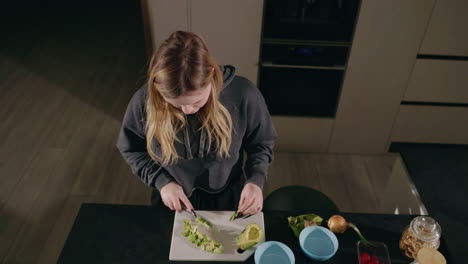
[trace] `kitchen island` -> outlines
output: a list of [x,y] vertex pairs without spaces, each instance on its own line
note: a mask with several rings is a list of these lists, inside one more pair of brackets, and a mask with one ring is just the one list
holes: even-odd
[[[58,263],[161,263],[170,263],[169,254],[174,217],[174,212],[159,209],[148,206],[104,204],[82,204],[61,254]],[[352,213],[341,213],[348,221],[356,224],[367,239],[380,241],[386,243],[388,247],[392,263],[410,263],[410,259],[406,258],[400,250],[398,244],[402,231],[415,216],[409,215],[366,214]],[[302,253],[297,239],[287,225],[287,217],[307,213],[313,213],[320,214],[320,212],[300,212],[264,211],[265,231],[266,241],[279,241],[289,246],[295,255],[296,263],[323,263],[310,260]],[[335,256],[325,263],[331,264],[344,263],[358,263],[356,245],[359,238],[352,230],[348,230],[344,233],[337,235],[339,243],[339,248]],[[444,254],[450,264],[450,257],[446,255],[446,244],[442,235],[440,251]],[[253,255],[244,263],[254,263]],[[328,215],[321,215],[325,220]]]

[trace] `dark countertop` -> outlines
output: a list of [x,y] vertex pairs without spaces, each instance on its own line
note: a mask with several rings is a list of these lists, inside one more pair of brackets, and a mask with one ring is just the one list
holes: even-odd
[[[57,263],[171,263],[168,259],[173,225],[174,213],[146,206],[98,204],[83,204],[77,217]],[[367,239],[381,241],[387,244],[393,264],[410,262],[398,248],[398,242],[403,230],[415,216],[408,215],[360,214],[352,213],[341,213],[348,221],[356,224]],[[297,263],[323,263],[307,259],[300,249],[298,242],[287,225],[287,217],[307,213],[316,213],[320,215],[320,212],[296,212],[264,211],[266,241],[273,240],[283,242],[293,250]],[[353,230],[349,230],[342,234],[337,235],[340,246],[335,256],[326,263],[357,263],[356,243],[359,239]],[[442,238],[440,250],[442,253],[446,253],[445,242]],[[252,255],[245,263],[254,263]],[[328,214],[320,216],[327,218]],[[448,263],[452,262],[447,258]]]

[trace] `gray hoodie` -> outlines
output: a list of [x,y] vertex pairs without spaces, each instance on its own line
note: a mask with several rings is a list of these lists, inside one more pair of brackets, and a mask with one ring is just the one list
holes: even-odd
[[[187,126],[177,136],[181,142],[174,142],[179,158],[176,163],[166,166],[161,166],[149,156],[146,146],[145,123],[145,107],[147,95],[147,84],[139,89],[132,98],[126,111],[117,143],[117,147],[135,175],[139,177],[144,183],[159,190],[169,182],[174,181],[181,185],[185,193],[189,198],[195,189],[201,189],[210,193],[216,193],[222,191],[228,186],[230,181],[237,180],[254,183],[263,188],[267,175],[268,167],[273,157],[273,146],[277,136],[269,113],[263,97],[257,88],[248,80],[235,74],[235,67],[229,66],[221,66],[224,77],[224,84],[220,96],[220,102],[229,110],[233,122],[232,141],[228,158],[220,158],[213,150],[207,151],[207,139],[206,132],[198,129],[201,125],[196,115],[187,115]],[[153,140],[153,149],[158,156],[162,152],[158,140]],[[244,150],[247,155],[245,166],[243,162]]]

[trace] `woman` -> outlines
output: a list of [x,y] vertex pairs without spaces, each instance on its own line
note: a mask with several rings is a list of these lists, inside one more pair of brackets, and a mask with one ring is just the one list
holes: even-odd
[[[235,210],[244,214],[256,214],[262,209],[263,203],[262,189],[266,179],[268,167],[272,159],[272,149],[277,136],[263,98],[257,88],[248,80],[235,74],[235,67],[217,65],[209,53],[205,42],[195,33],[178,31],[171,34],[152,57],[148,73],[148,83],[136,92],[129,103],[117,143],[118,148],[134,174],[153,189],[152,204],[180,211],[184,209],[217,210]],[[248,155],[244,164],[244,151]]]

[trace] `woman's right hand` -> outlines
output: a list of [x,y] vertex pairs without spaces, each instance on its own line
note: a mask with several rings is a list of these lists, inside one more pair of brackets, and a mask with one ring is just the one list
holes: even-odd
[[176,210],[179,212],[186,208],[191,210],[195,210],[194,209],[192,205],[186,196],[181,186],[175,182],[170,182],[161,189],[160,194],[163,202],[166,206],[172,210]]

